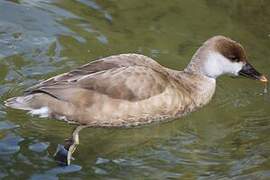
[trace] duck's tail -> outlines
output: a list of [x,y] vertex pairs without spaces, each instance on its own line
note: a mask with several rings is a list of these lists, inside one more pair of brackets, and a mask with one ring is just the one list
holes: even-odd
[[36,103],[36,99],[34,98],[39,94],[30,94],[30,95],[15,97],[9,99],[5,101],[5,106],[10,107],[16,109],[24,110],[29,111],[28,113],[32,115],[37,115],[40,117],[49,117],[51,112],[50,110],[47,106],[43,106],[39,104]]
[[4,104],[5,106],[10,107],[15,109],[28,110],[33,110],[33,109],[30,105],[31,103],[32,95],[25,95],[27,96],[23,96],[15,97],[11,98],[5,101]]

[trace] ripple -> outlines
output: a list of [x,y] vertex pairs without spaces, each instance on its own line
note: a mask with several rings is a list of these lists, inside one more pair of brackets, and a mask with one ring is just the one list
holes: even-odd
[[[62,19],[79,19],[79,17],[75,15],[70,12],[53,5],[48,2],[44,1],[37,1],[25,0],[20,4],[16,4],[9,2],[5,1],[1,1],[0,10],[0,16],[6,18],[0,18],[0,33],[0,43],[0,54],[2,58],[17,54],[20,54],[32,59],[36,59],[38,61],[44,61],[46,57],[48,62],[48,56],[45,55],[53,43],[57,43],[57,39],[59,35],[66,35],[70,36],[74,38],[80,42],[85,42],[85,39],[67,27],[58,22]],[[12,10],[13,14],[11,17],[8,13]],[[29,7],[29,6],[39,7],[37,8]]]
[[60,178],[57,176],[64,174],[72,173],[77,172],[81,170],[81,166],[75,165],[68,165],[70,166],[56,167],[46,171],[43,173],[36,174],[32,175],[31,180],[50,179],[56,179]]
[[28,147],[31,151],[38,152],[39,153],[44,151],[47,150],[48,146],[49,148],[49,143],[47,142],[37,142],[39,143],[35,143],[28,146],[30,147]]
[[270,175],[270,171],[266,170],[260,170],[256,172],[249,173],[238,175],[235,176],[230,179],[235,180],[240,180],[251,179],[255,179],[253,180],[258,179],[269,179]]
[[12,129],[20,127],[19,125],[16,125],[10,122],[6,121],[0,121],[0,130]]
[[7,136],[0,140],[0,155],[4,155],[13,154],[19,151],[20,149],[19,143],[24,140],[24,139],[19,136],[18,136],[14,134],[8,134]]
[[95,10],[97,10],[103,14],[105,19],[111,23],[113,18],[112,17],[110,13],[102,8],[101,5],[100,5],[93,1],[85,0],[77,0],[80,2]]
[[99,157],[100,158],[97,158],[96,162],[97,166],[99,164],[103,164],[111,162],[109,161],[111,160],[107,159]]
[[265,158],[259,155],[254,154],[250,156],[248,156],[240,160],[235,161],[234,160],[232,164],[233,164],[230,171],[231,172],[230,176],[234,176],[242,174],[246,171],[250,170],[248,169],[252,169],[254,168],[259,166],[257,165],[263,164],[266,160]]
[[220,109],[227,108],[232,106],[235,108],[240,108],[248,106],[252,102],[248,99],[250,98],[250,94],[245,91],[246,90],[240,89],[234,90],[234,92],[228,91],[228,89],[223,87],[224,86],[218,86],[217,90],[217,94],[218,94],[215,99],[216,100],[215,103],[217,108]]
[[105,175],[109,174],[107,171],[101,168],[95,167],[93,167],[93,169],[95,173],[96,174],[101,175]]

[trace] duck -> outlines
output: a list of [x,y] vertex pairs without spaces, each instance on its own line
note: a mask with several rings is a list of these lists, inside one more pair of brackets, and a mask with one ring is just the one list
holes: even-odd
[[45,118],[46,117],[67,121],[76,125],[68,142],[65,148],[67,151],[66,160],[66,164],[69,165],[74,151],[79,144],[79,134],[80,130],[86,127],[132,127],[157,122],[161,122],[179,118],[209,103],[215,92],[216,86],[216,79],[222,75],[227,74],[233,76],[242,76],[264,82],[268,81],[266,77],[260,73],[248,62],[246,52],[241,44],[225,36],[218,35],[210,38],[202,44],[200,48],[196,51],[187,67],[180,71],[163,66],[151,58],[143,55],[134,53],[114,55],[96,60],[68,72],[53,77],[39,83],[25,90],[24,95],[10,98],[4,102],[7,107],[28,111],[30,114]]

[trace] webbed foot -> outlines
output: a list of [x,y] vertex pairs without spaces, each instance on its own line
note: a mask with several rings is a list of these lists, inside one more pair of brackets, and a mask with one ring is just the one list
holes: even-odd
[[68,139],[66,139],[64,145],[58,145],[56,152],[54,155],[55,160],[59,162],[61,166],[62,165],[70,165],[72,159],[73,160],[74,159],[72,156],[76,149],[79,144],[79,134],[80,130],[84,128],[86,126],[78,126],[73,130],[72,135],[72,137]]

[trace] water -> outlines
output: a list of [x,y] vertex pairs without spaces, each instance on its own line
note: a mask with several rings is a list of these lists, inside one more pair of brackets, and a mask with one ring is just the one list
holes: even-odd
[[5,108],[2,102],[9,97],[22,94],[23,90],[41,80],[69,70],[97,58],[120,53],[135,52],[144,54],[171,68],[183,69],[195,51],[203,41],[214,35],[223,34],[241,42],[247,50],[250,61],[259,71],[269,74],[270,18],[269,1],[240,0],[236,1],[194,0],[171,1],[129,0],[92,1],[88,0],[67,1],[47,0],[0,0],[0,95],[0,179],[56,179],[60,178],[71,179],[157,179],[270,179],[270,111],[269,107],[270,99],[269,93],[263,93],[263,84],[243,78],[235,79],[226,76],[219,79],[216,94],[210,103],[198,111],[178,120],[167,123],[157,124],[131,129],[86,129],[81,132],[80,146],[74,155],[75,159],[69,167],[59,167],[53,158],[54,151],[71,133],[73,126],[55,120],[32,117],[24,112]]

